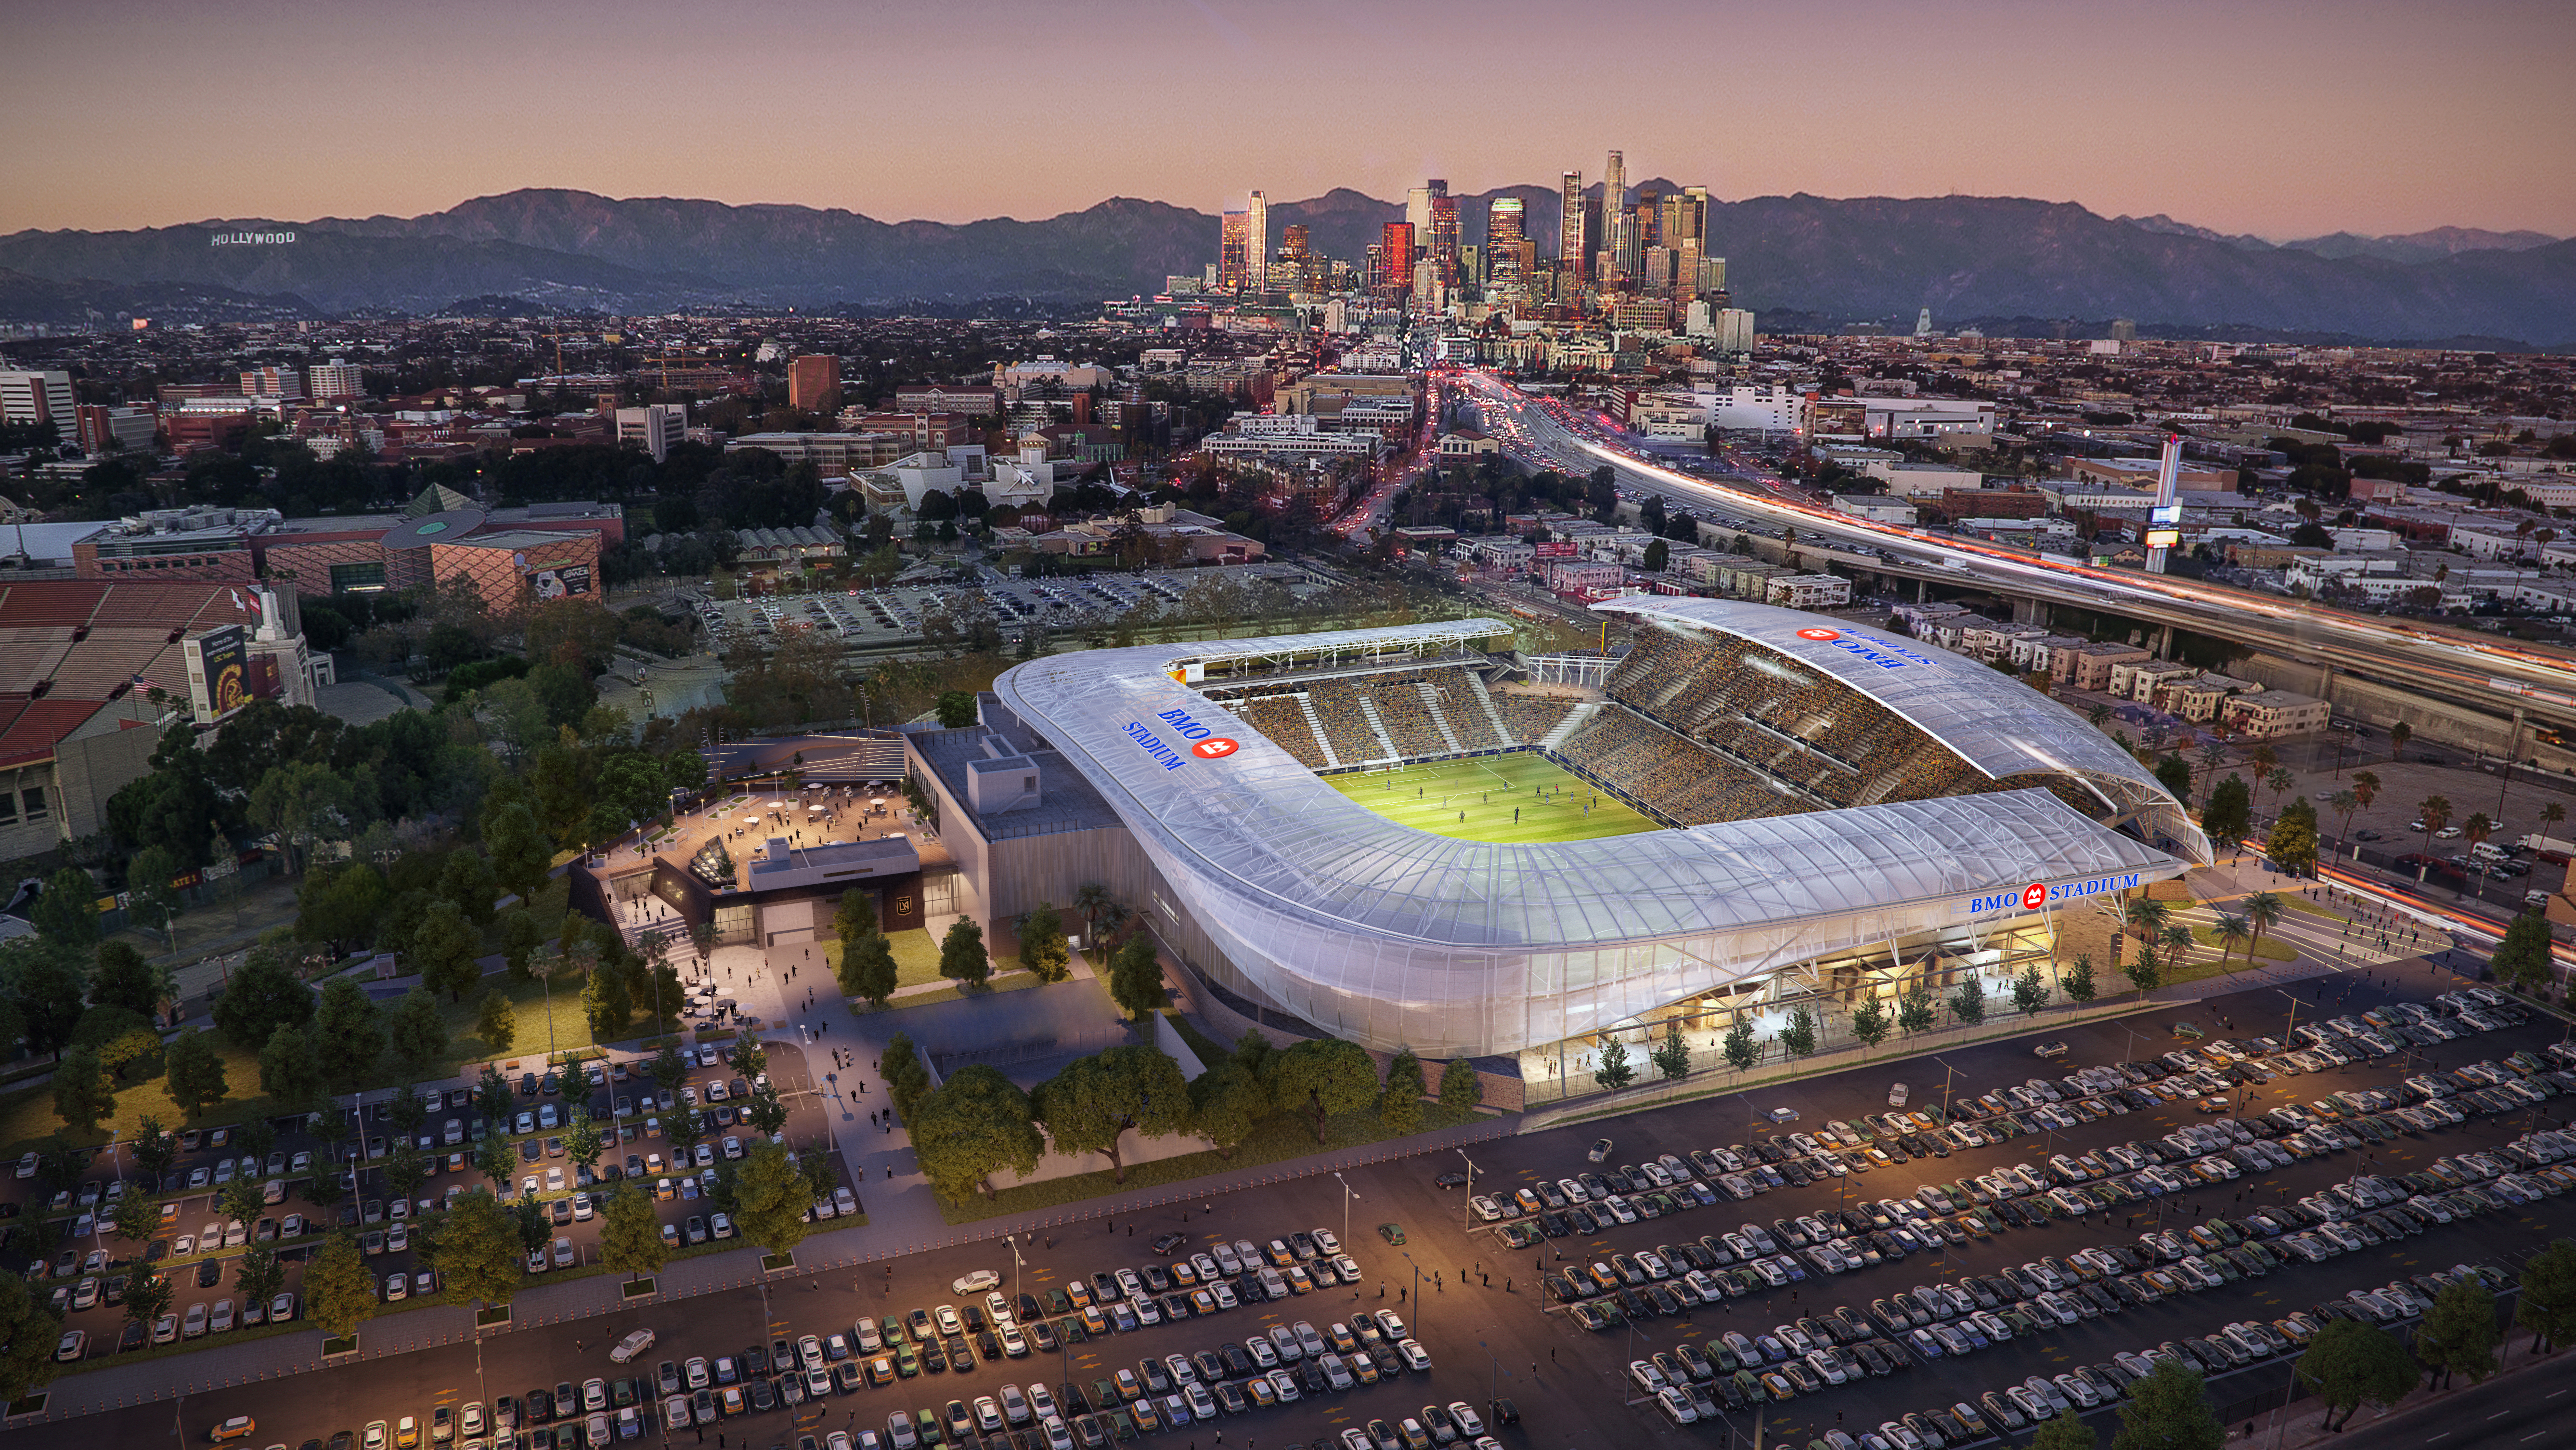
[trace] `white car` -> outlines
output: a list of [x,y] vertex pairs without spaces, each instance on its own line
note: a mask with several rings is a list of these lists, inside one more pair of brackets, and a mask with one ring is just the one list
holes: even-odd
[[961,1295],[979,1293],[996,1288],[1001,1281],[997,1271],[986,1269],[974,1271],[955,1280],[952,1285],[953,1291]]
[[651,1347],[656,1341],[655,1331],[649,1328],[639,1328],[623,1338],[610,1352],[611,1363],[623,1365],[627,1363],[639,1353]]

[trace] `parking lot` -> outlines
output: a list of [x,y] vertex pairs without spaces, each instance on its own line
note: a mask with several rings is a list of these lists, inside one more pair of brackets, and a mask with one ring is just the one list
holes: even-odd
[[[2319,1025],[2344,1061],[2290,1059],[2289,999],[2269,987],[2062,1030],[2067,1053],[2043,1060],[2029,1037],[1532,1134],[1126,1214],[1104,1213],[1022,1237],[893,1254],[888,1261],[579,1321],[372,1361],[364,1373],[303,1376],[259,1438],[292,1445],[384,1419],[517,1401],[602,1378],[614,1436],[620,1374],[639,1437],[667,1415],[659,1365],[670,1360],[695,1433],[702,1428],[689,1362],[703,1357],[718,1433],[757,1447],[870,1430],[890,1450],[896,1418],[954,1450],[1052,1447],[1044,1416],[1016,1427],[1006,1384],[1034,1408],[1043,1388],[1072,1442],[1100,1435],[1330,1447],[1378,1422],[1402,1446],[1409,1417],[1432,1442],[1460,1403],[1506,1448],[1731,1436],[1810,1440],[1881,1433],[1893,1450],[1928,1446],[1961,1404],[2009,1435],[2016,1396],[2100,1394],[2158,1353],[2215,1365],[2213,1401],[2280,1394],[2281,1344],[2330,1313],[2356,1313],[2401,1325],[2455,1264],[2505,1270],[2565,1227],[2557,1165],[2523,1161],[2555,1151],[2558,1021],[2486,1027],[2432,1002],[2457,984],[2413,964],[2393,984],[2332,973],[2299,984],[2298,1026]],[[2458,1036],[2420,1042],[2357,1017],[2393,999],[2419,1002]],[[168,1427],[168,1405],[34,1429],[35,1444],[66,1436]],[[189,1430],[259,1401],[243,1389],[190,1397]],[[611,1371],[605,1349],[636,1327],[657,1333],[645,1366]],[[2445,1081],[2461,1122],[2398,1115],[2427,1100],[2408,1080]],[[1563,1234],[1513,1246],[1505,1232],[1558,1214]],[[831,1393],[821,1397],[797,1346],[813,1335]],[[1217,1418],[1207,1427],[1174,1354],[1192,1368]],[[2184,1050],[2195,1058],[2117,1076],[2105,1071]],[[1347,1389],[1306,1342],[1301,1322],[1340,1360]],[[1692,1423],[1652,1383],[1677,1373]],[[1410,1337],[1430,1367],[1388,1372]],[[1888,1119],[1895,1081],[1908,1083],[1905,1124]],[[1527,1189],[1542,1215],[1498,1213]],[[2347,1017],[2393,1052],[2325,1024]],[[1715,1294],[1683,1304],[1693,1274]],[[2228,1112],[2200,1111],[2223,1086]],[[774,1372],[781,1340],[796,1370]]]
[[[1209,571],[1148,571],[1043,579],[1017,579],[986,567],[975,584],[914,585],[700,602],[697,609],[719,649],[742,638],[767,643],[797,629],[812,630],[856,648],[886,647],[920,639],[924,615],[962,607],[970,595],[980,595],[1005,636],[1015,639],[1031,623],[1059,633],[1107,626],[1146,606],[1159,611],[1179,604],[1189,588]],[[1258,579],[1275,580],[1302,597],[1314,590],[1304,569],[1287,564],[1253,564],[1225,568],[1218,577],[1238,584]]]
[[[670,1097],[703,1115],[703,1135],[684,1149],[663,1131],[671,1106],[644,1060],[631,1054],[606,1057],[571,1075],[547,1073],[537,1058],[497,1063],[507,1101],[490,1120],[473,1081],[424,1086],[414,1133],[425,1171],[415,1194],[396,1193],[387,1185],[403,1111],[389,1095],[359,1110],[340,1149],[344,1192],[326,1207],[309,1192],[317,1164],[327,1172],[334,1155],[302,1117],[271,1121],[274,1145],[259,1159],[240,1154],[237,1124],[185,1130],[155,1235],[139,1246],[115,1233],[112,1207],[124,1192],[154,1190],[127,1147],[95,1159],[80,1181],[42,1210],[62,1224],[62,1238],[44,1261],[14,1258],[65,1315],[65,1330],[83,1335],[78,1358],[96,1358],[298,1317],[303,1266],[319,1236],[337,1228],[353,1232],[386,1305],[435,1295],[441,1286],[417,1247],[421,1221],[464,1192],[496,1186],[478,1162],[496,1120],[513,1169],[497,1190],[505,1203],[531,1197],[543,1205],[552,1235],[528,1256],[528,1273],[540,1275],[598,1263],[597,1197],[607,1188],[632,1178],[654,1195],[666,1246],[676,1250],[719,1243],[733,1232],[708,1199],[721,1163],[738,1156],[757,1130],[742,1114],[755,1090],[708,1043]],[[823,1111],[800,1047],[772,1045],[766,1067],[787,1116],[782,1132],[790,1145],[828,1144]],[[134,1269],[147,1263],[172,1283],[170,1311],[150,1326],[127,1318],[123,1294]],[[273,1294],[248,1296],[240,1284],[245,1253],[258,1244],[274,1249],[284,1276]],[[571,1157],[571,1113],[576,1106],[591,1114],[604,1140],[595,1171]],[[224,1216],[221,1195],[239,1177],[262,1183],[264,1212],[248,1222]],[[0,1196],[19,1221],[38,1210],[33,1166],[22,1161]],[[844,1172],[843,1198],[814,1206],[818,1221],[860,1212]]]

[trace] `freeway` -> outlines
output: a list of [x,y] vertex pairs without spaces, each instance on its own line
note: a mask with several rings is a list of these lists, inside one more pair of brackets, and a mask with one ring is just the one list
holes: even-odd
[[1581,474],[1608,463],[1624,491],[1653,493],[1694,508],[1716,510],[1872,555],[1901,571],[1933,571],[2044,602],[2112,611],[2154,624],[2177,626],[2333,667],[2498,714],[2519,707],[2537,719],[2576,726],[2576,655],[2412,621],[2386,620],[2189,579],[2110,569],[2031,555],[1843,515],[1805,500],[1773,480],[1738,474],[1738,487],[1727,487],[1662,466],[1635,451],[1604,419],[1523,393],[1489,372],[1461,372],[1440,379],[1473,400],[1485,429],[1525,464]]

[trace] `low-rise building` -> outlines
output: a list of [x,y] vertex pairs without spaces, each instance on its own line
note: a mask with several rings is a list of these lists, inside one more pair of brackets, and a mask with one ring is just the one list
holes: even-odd
[[1766,581],[1763,597],[1765,603],[1799,609],[1815,609],[1841,607],[1851,603],[1851,584],[1849,580],[1833,574],[1785,574]]
[[2315,733],[2324,730],[2331,720],[2331,705],[2327,700],[2283,690],[2266,690],[2225,699],[2221,709],[2221,722],[2240,737],[2252,739],[2274,739]]
[[1839,512],[1874,521],[1905,526],[1913,526],[1918,518],[1916,507],[1901,498],[1881,495],[1836,494],[1832,496],[1832,505]]

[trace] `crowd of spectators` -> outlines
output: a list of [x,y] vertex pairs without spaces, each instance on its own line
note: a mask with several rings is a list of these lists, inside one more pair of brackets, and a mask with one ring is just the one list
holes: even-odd
[[1322,745],[1294,694],[1270,694],[1249,697],[1240,704],[1243,716],[1255,731],[1278,745],[1310,769],[1323,769],[1329,764]]

